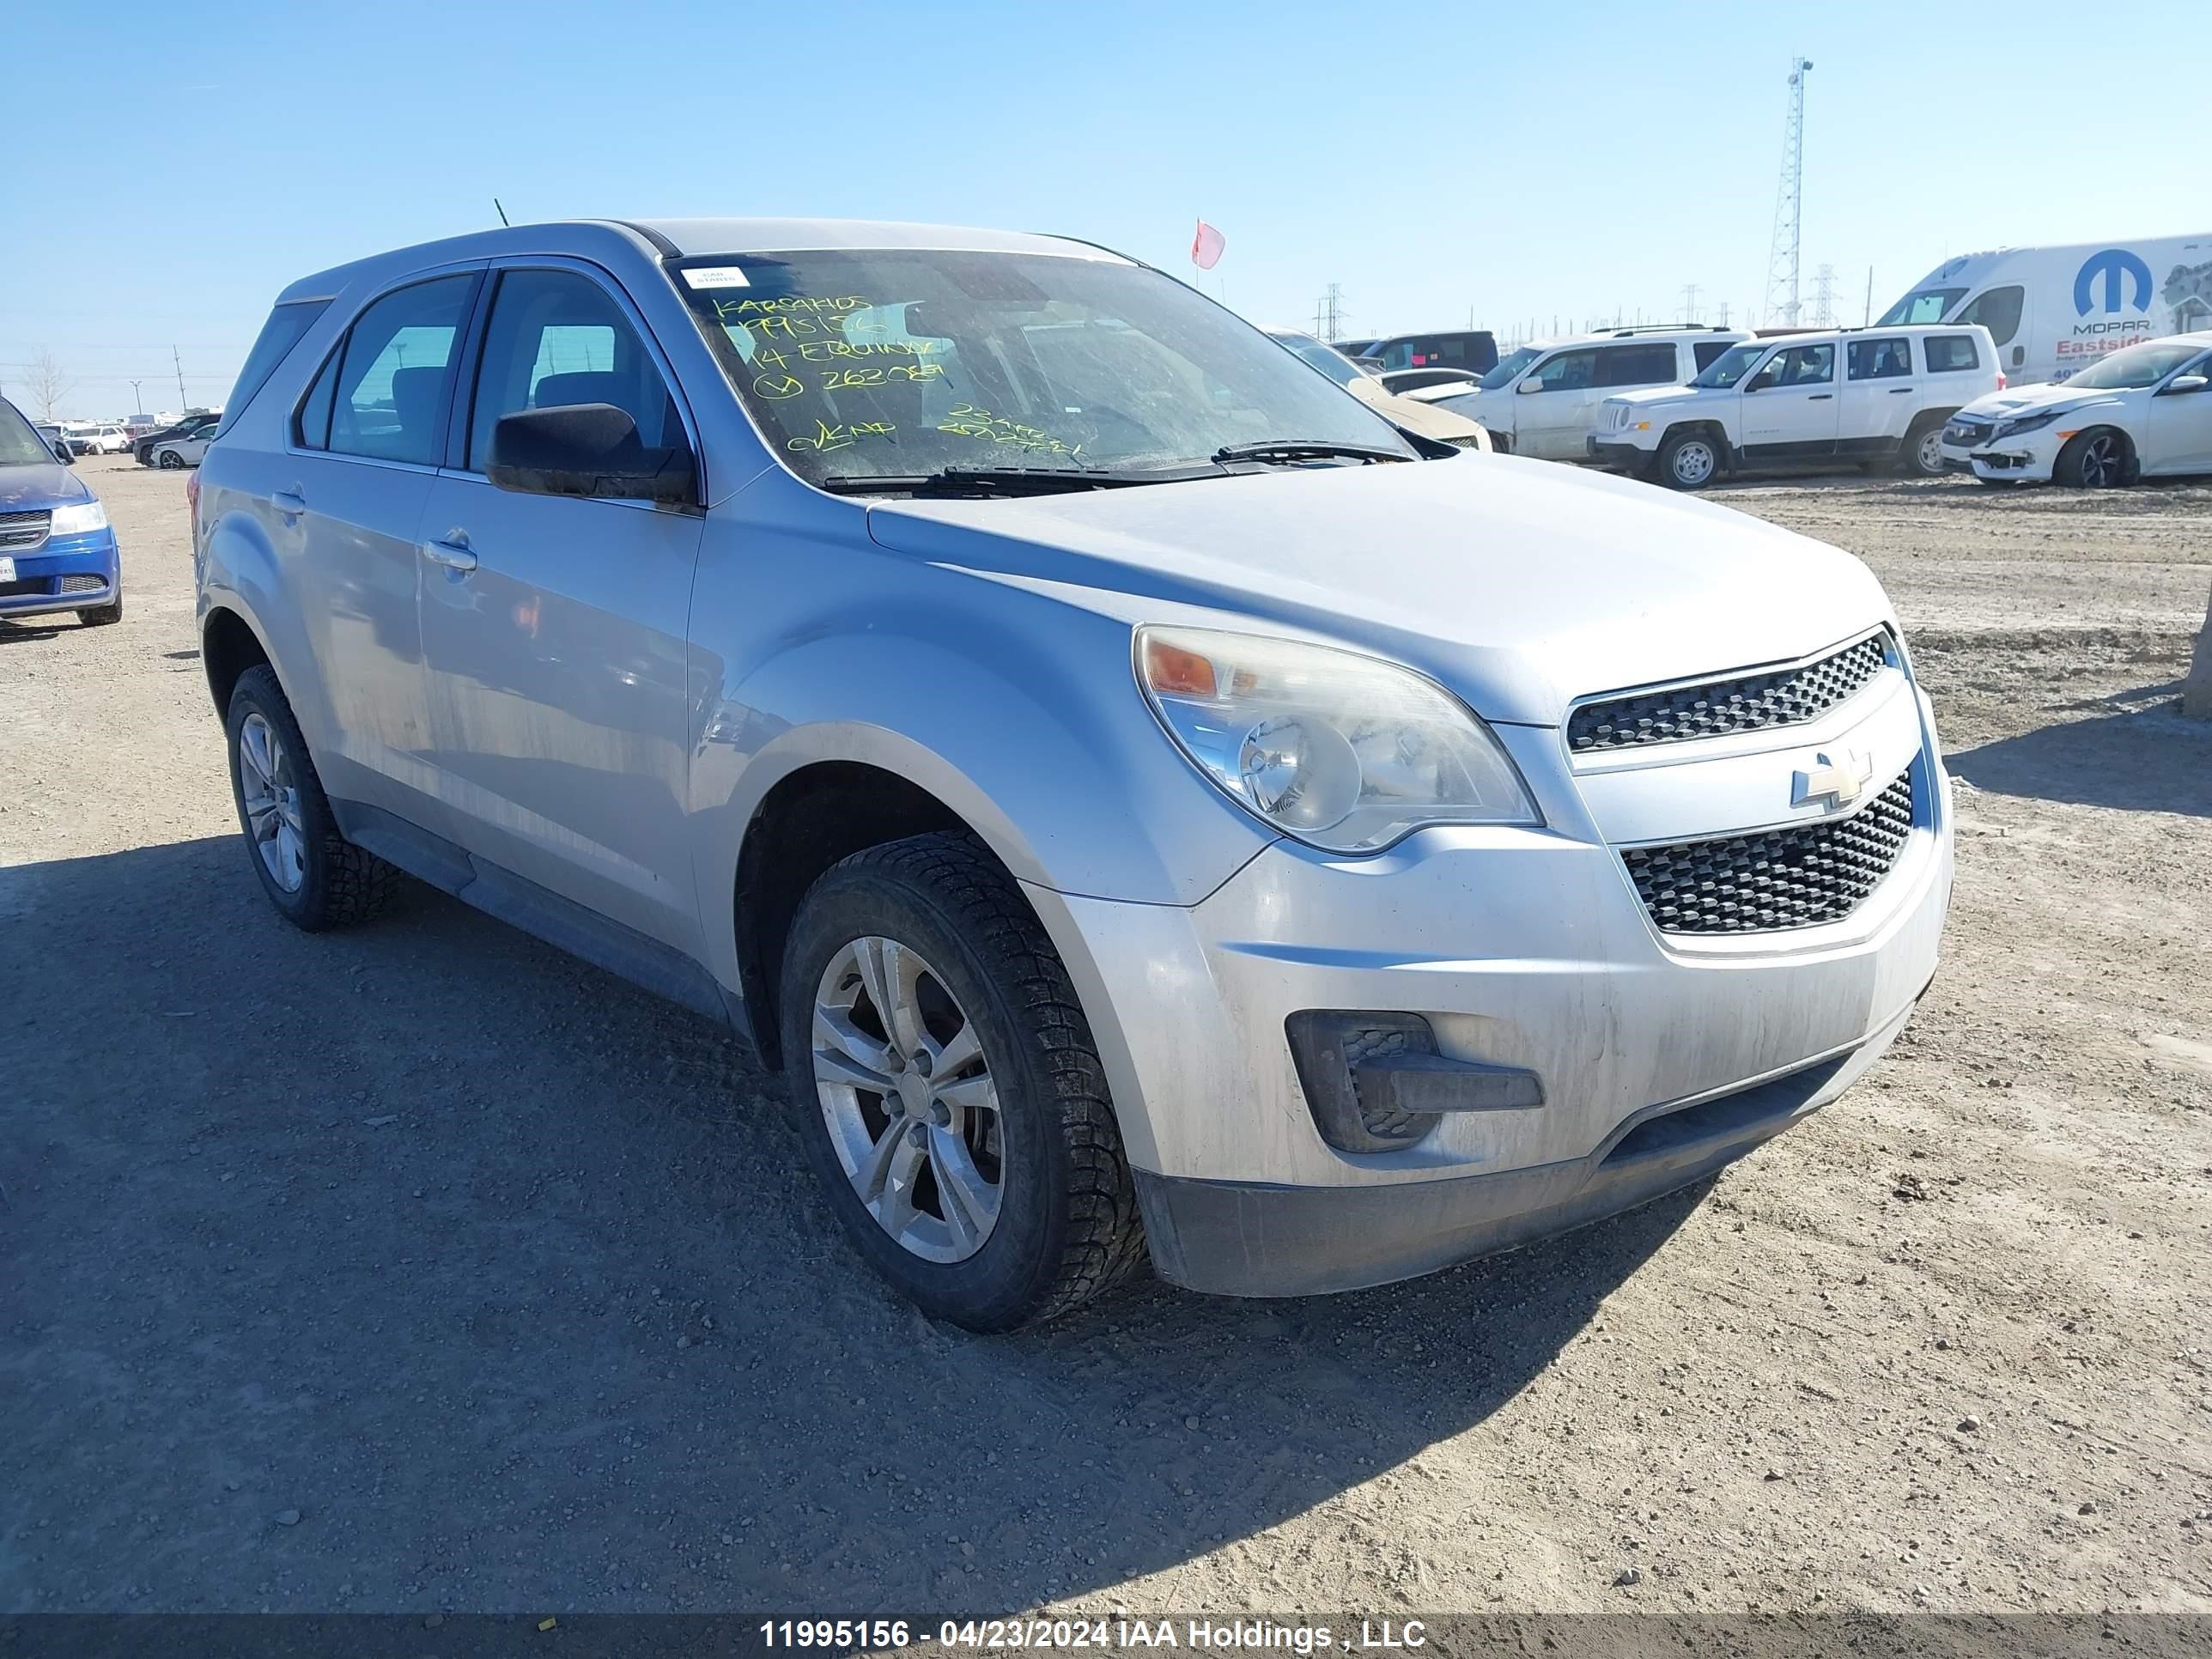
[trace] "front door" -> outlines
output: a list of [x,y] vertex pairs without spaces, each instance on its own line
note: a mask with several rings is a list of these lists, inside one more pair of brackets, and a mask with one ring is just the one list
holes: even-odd
[[1838,403],[1836,395],[1836,347],[1833,342],[1788,347],[1775,353],[1747,383],[1742,404],[1745,453],[1758,459],[1815,458],[1835,453],[1839,422]]
[[504,413],[563,405],[609,404],[630,413],[647,448],[685,439],[667,380],[625,300],[582,270],[529,267],[498,270],[458,464],[436,479],[421,525],[422,635],[442,789],[459,842],[473,853],[564,897],[686,952],[698,950],[698,927],[685,827],[688,617],[702,517],[640,501],[522,494],[496,489],[483,475],[495,424]]
[[1586,459],[1585,440],[1595,408],[1608,393],[1598,386],[1598,352],[1592,348],[1559,351],[1522,380],[1516,395],[1514,453],[1551,459]]
[[[2149,399],[2145,441],[2141,453],[2144,471],[2161,473],[2212,473],[2212,386],[2192,392],[2163,391]],[[2187,365],[2167,382],[2168,386],[2185,377],[2212,377],[2212,356]]]

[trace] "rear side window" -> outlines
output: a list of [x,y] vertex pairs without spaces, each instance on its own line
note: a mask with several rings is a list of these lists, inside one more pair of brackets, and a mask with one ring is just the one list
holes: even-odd
[[1697,372],[1701,373],[1731,349],[1729,343],[1718,341],[1696,342],[1693,346],[1693,358]]
[[1929,336],[1924,342],[1928,370],[1931,373],[1968,371],[1979,368],[1976,343],[1971,336]]
[[1677,378],[1676,348],[1672,344],[1644,344],[1606,348],[1599,353],[1599,386],[1608,387],[1626,387],[1668,384]]
[[235,421],[313,322],[327,309],[331,301],[321,299],[277,304],[271,313],[250,350],[225,406],[224,421]]
[[2024,306],[2024,289],[2017,284],[1990,289],[1973,299],[1952,321],[1961,324],[1978,324],[1988,329],[1995,345],[2001,347],[2009,343],[2019,330]]
[[519,270],[501,276],[484,339],[474,398],[466,465],[481,472],[488,463],[494,426],[502,415],[529,410],[579,404],[608,404],[629,414],[647,449],[686,442],[666,385],[630,323],[612,297],[594,282],[569,271]]
[[1849,343],[1847,353],[1847,377],[1855,381],[1887,378],[1911,376],[1912,370],[1909,339],[1901,338],[1856,340]]
[[[453,371],[458,340],[477,279],[473,273],[439,278],[399,289],[377,301],[358,317],[332,361],[337,369],[328,397],[327,449],[337,453],[430,465],[438,459],[441,416]],[[304,430],[311,410],[322,394],[321,376],[301,410],[303,442],[313,435]]]

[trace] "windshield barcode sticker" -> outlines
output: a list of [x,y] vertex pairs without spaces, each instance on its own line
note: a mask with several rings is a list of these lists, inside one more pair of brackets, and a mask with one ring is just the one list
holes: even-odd
[[742,269],[734,265],[688,269],[682,273],[688,286],[695,289],[717,289],[750,287],[749,280]]

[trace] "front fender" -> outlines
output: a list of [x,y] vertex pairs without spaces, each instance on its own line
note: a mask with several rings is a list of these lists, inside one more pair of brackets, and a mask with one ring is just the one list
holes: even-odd
[[[692,769],[694,842],[712,965],[729,985],[738,982],[732,931],[713,919],[734,915],[737,866],[748,825],[771,789],[804,767],[825,761],[874,765],[912,781],[957,815],[1020,881],[1057,892],[1170,905],[1196,904],[1275,837],[1198,776],[1157,726],[1131,678],[1127,625],[994,587],[992,604],[1015,611],[1014,625],[991,632],[969,623],[958,650],[891,623],[842,629],[797,641],[710,698]],[[1020,627],[1027,612],[1054,613],[1049,627]]]

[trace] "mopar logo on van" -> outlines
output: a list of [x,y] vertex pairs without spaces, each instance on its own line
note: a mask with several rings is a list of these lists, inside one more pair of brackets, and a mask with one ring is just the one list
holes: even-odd
[[2101,276],[2104,283],[2104,312],[2116,314],[2123,309],[2123,287],[2131,281],[2135,295],[2130,309],[2147,310],[2154,286],[2150,270],[2143,258],[2124,249],[2107,248],[2091,256],[2080,268],[2074,283],[2074,301],[2078,314],[2087,315],[2091,310],[2096,279]]

